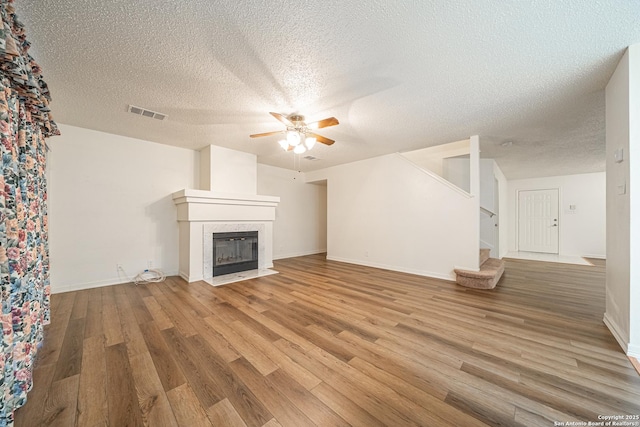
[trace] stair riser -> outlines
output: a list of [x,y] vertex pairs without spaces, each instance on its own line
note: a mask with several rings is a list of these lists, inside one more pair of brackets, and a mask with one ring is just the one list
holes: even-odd
[[460,270],[455,270],[456,276],[456,282],[462,286],[478,289],[492,289],[494,288],[504,272],[504,261],[499,260],[497,259],[489,258],[490,262],[484,263],[479,272]]

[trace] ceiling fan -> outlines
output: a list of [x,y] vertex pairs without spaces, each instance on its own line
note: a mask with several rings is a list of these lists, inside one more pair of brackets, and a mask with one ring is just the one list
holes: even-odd
[[313,130],[338,125],[339,121],[334,117],[328,118],[307,124],[304,116],[297,114],[292,114],[288,116],[279,113],[269,112],[272,116],[281,122],[287,127],[283,130],[249,135],[251,138],[264,137],[279,134],[284,134],[285,138],[279,141],[280,146],[286,151],[293,151],[297,154],[301,154],[310,149],[318,142],[328,145],[332,145],[335,141],[313,132]]

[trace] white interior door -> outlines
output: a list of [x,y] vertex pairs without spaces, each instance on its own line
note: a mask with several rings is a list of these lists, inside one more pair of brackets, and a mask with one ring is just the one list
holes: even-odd
[[547,253],[558,253],[558,240],[560,224],[558,214],[558,189],[545,190],[519,191],[518,196],[518,246],[520,251],[538,252]]

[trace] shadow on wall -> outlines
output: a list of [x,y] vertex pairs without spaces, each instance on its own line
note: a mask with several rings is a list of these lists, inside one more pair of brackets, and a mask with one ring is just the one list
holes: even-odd
[[178,225],[176,208],[170,193],[145,207],[145,216],[149,219],[147,227],[149,227],[148,234],[150,241],[148,242],[149,250],[146,258],[154,264],[149,267],[161,269],[167,273],[176,272],[178,260],[174,257],[175,251],[178,246]]

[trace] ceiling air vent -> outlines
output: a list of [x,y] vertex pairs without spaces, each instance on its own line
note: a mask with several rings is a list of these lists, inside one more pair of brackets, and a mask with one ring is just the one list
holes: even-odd
[[160,120],[164,120],[167,116],[167,114],[156,112],[150,110],[135,106],[131,105],[129,105],[127,111],[134,114],[156,119]]
[[322,160],[311,155],[308,155],[304,157],[303,158],[310,161],[315,161]]

